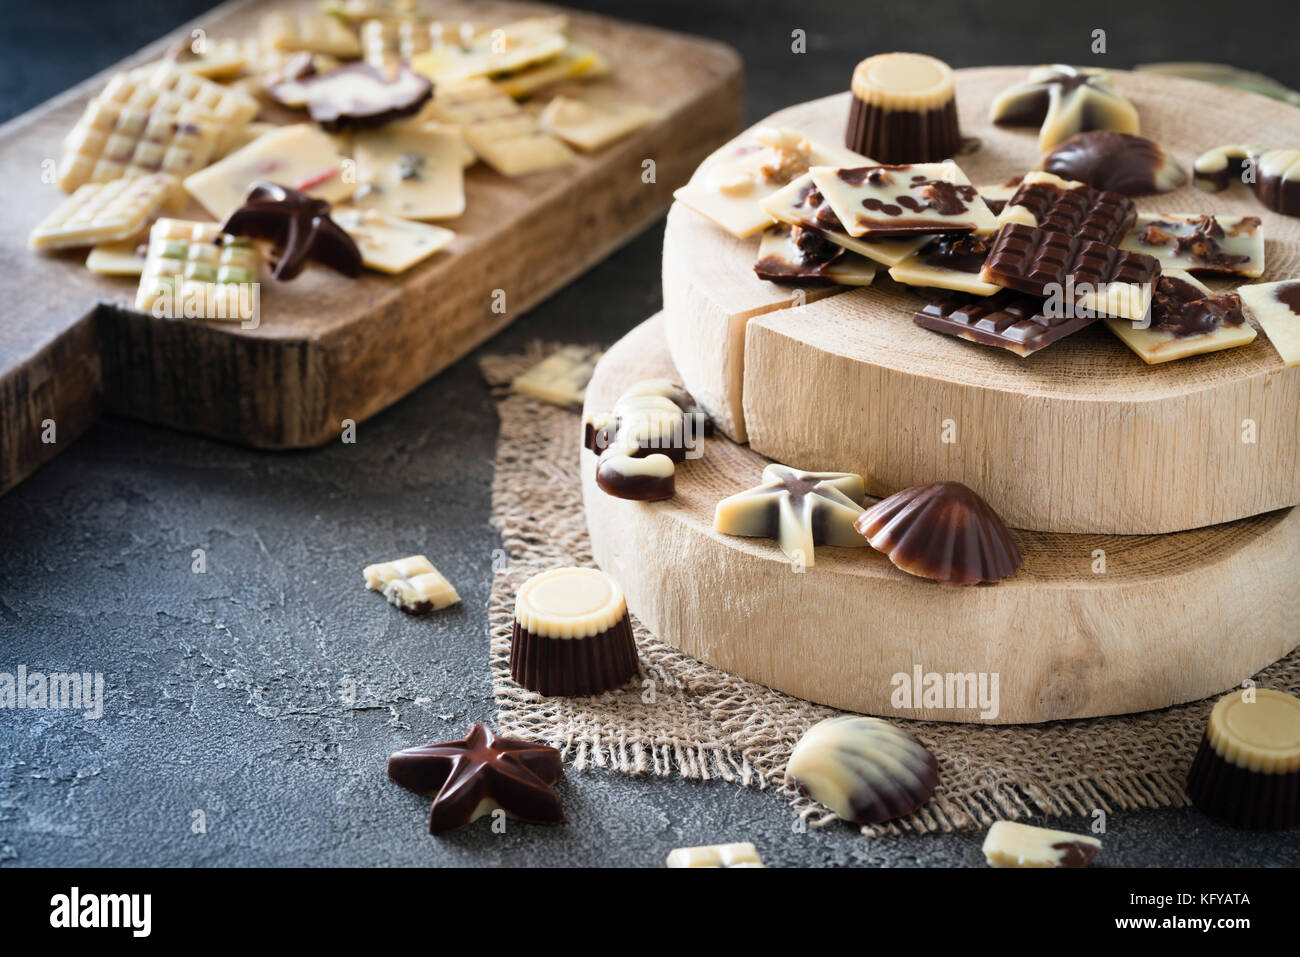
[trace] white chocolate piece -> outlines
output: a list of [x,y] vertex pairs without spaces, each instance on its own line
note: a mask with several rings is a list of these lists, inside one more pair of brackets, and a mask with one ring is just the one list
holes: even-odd
[[831,246],[839,254],[829,262],[811,262],[796,242],[794,230],[800,228],[779,224],[764,230],[760,243],[756,268],[761,278],[776,281],[820,280],[840,285],[864,287],[873,283],[878,265],[870,259],[837,246]]
[[578,639],[592,637],[608,630],[624,619],[627,613],[623,591],[616,582],[602,571],[592,568],[566,567],[540,573],[527,580],[517,591],[514,617],[519,626],[530,633],[542,637],[562,639]]
[[224,137],[213,156],[214,161],[219,160],[232,153],[250,144],[259,138],[279,128],[278,124],[259,121],[255,121],[247,124],[234,134]]
[[493,78],[494,85],[502,92],[518,100],[525,99],[550,86],[568,79],[589,79],[606,75],[611,71],[608,60],[595,50],[580,44],[570,43],[562,53],[550,60],[535,64],[510,74]]
[[322,14],[297,14],[277,12],[265,15],[262,19],[259,32],[261,42],[268,49],[286,52],[307,52],[327,54],[344,59],[358,59],[362,53],[361,43],[355,32],[338,18]]
[[1286,366],[1300,365],[1300,278],[1274,282],[1241,286],[1237,291],[1245,307],[1260,325],[1277,351]]
[[129,277],[139,277],[142,273],[147,259],[148,233],[143,233],[128,239],[94,245],[87,256],[86,265],[90,271],[102,275]]
[[588,152],[600,149],[642,127],[659,120],[663,115],[661,111],[640,104],[617,102],[598,105],[563,96],[555,96],[538,117],[541,128],[579,149]]
[[598,349],[568,344],[514,379],[511,386],[513,391],[565,408],[580,408],[584,400],[586,387],[602,354]]
[[124,240],[139,234],[150,220],[179,193],[179,182],[173,177],[163,173],[148,176],[120,179],[102,183],[89,183],[80,187],[35,227],[28,240],[29,247],[38,250],[52,250]]
[[393,217],[373,210],[337,209],[332,212],[331,218],[356,241],[364,267],[383,273],[396,274],[403,272],[449,245],[455,238],[456,233],[442,227]]
[[405,128],[394,130],[384,129],[355,133],[353,141],[353,152],[359,184],[351,200],[352,205],[411,220],[432,220],[454,218],[463,214],[465,209],[464,175],[461,160],[462,139],[454,131]]
[[815,142],[796,130],[760,127],[729,143],[707,158],[687,185],[674,191],[674,198],[684,205],[705,216],[739,239],[749,236],[772,224],[773,218],[761,202],[804,174],[814,165],[870,163],[868,159],[844,148]]
[[[716,505],[714,527],[721,534],[774,538],[787,556],[809,568],[815,565],[814,544],[844,547],[865,547],[868,541],[854,529],[854,522],[863,511],[864,485],[862,476],[849,473],[810,473],[773,463],[764,468],[762,484],[724,499]],[[815,542],[814,528],[820,532],[821,542]]]
[[411,67],[436,82],[490,77],[510,73],[557,56],[569,45],[563,33],[567,25],[567,18],[563,16],[541,18],[529,18],[481,32],[467,44],[445,44],[411,58]]
[[805,732],[793,750],[786,771],[786,785],[825,805],[843,819],[861,824],[876,824],[912,813],[929,800],[938,782],[937,760],[911,734],[881,719],[856,716],[841,716],[823,720]]
[[[942,256],[943,242],[935,241],[928,244],[900,263],[890,268],[888,275],[897,282],[909,285],[958,291],[982,296],[993,295],[1001,288],[995,284],[983,281],[980,277],[982,262],[973,269],[958,268],[949,262],[962,263],[962,257],[946,262]],[[962,236],[958,241],[958,249],[968,239]],[[981,240],[975,238],[974,242],[983,244]]]
[[760,202],[763,211],[779,222],[802,228],[818,230],[830,240],[849,251],[886,266],[893,266],[909,258],[932,238],[925,235],[907,239],[885,239],[870,242],[850,236],[845,232],[826,227],[819,218],[819,213],[830,212],[823,201],[814,204],[814,199],[821,196],[817,191],[810,174],[805,173]]
[[179,68],[215,82],[227,82],[240,76],[250,65],[258,47],[256,39],[241,40],[213,41],[204,37],[200,42],[198,38],[169,54],[169,60]]
[[217,224],[160,218],[153,226],[135,302],[137,310],[172,319],[192,318],[240,322],[257,321],[260,301],[258,286],[262,257],[259,247],[250,240],[223,234]]
[[436,47],[455,43],[464,28],[472,38],[472,25],[429,19],[414,12],[404,12],[396,16],[378,13],[360,23],[359,34],[366,62],[375,67],[387,71],[396,69],[416,56]]
[[513,99],[497,90],[489,80],[477,79],[444,82],[436,85],[430,115],[443,122],[457,126],[465,140],[479,157],[503,175],[513,176],[565,166],[573,162],[573,153],[564,143],[541,129],[536,118],[524,111]]
[[418,614],[441,609],[458,603],[460,599],[455,589],[424,555],[417,555],[394,561],[369,565],[363,571],[367,589],[380,591],[389,603],[408,613]]
[[890,233],[904,227],[913,232],[960,232],[995,233],[999,223],[960,168],[951,161],[890,167],[840,167],[815,166],[810,169],[812,180],[840,221],[845,231],[854,237],[883,238],[901,238]]
[[738,842],[721,845],[708,845],[673,849],[667,857],[665,865],[669,868],[760,868],[764,866],[755,846],[750,842]]
[[1119,244],[1120,249],[1147,254],[1159,260],[1164,271],[1173,269],[1197,273],[1204,272],[1253,278],[1263,274],[1265,267],[1265,244],[1260,217],[1165,214],[1140,214],[1130,231]]
[[[1147,364],[1155,364],[1249,344],[1256,338],[1257,332],[1249,323],[1232,324],[1224,323],[1217,324],[1212,331],[1190,335],[1180,335],[1159,326],[1160,319],[1159,298],[1153,303],[1153,318],[1151,327],[1141,328],[1133,322],[1105,316],[1107,327]],[[1207,298],[1215,296],[1211,290],[1188,273],[1180,270],[1171,269],[1163,272],[1157,284],[1167,281],[1186,284]]]
[[1138,112],[1115,88],[1107,71],[1056,64],[1039,66],[1030,71],[1026,81],[1004,91],[994,99],[991,109],[991,121],[1016,125],[1027,125],[1041,122],[1038,148],[1044,153],[1076,133],[1091,130],[1108,130],[1132,134],[1139,133]]
[[332,138],[313,124],[297,124],[275,129],[209,167],[184,179],[185,188],[215,219],[220,220],[241,205],[252,183],[259,180],[266,180],[304,192],[333,204],[348,199],[356,188],[355,177],[345,176],[344,158],[340,155]]
[[1037,827],[1009,821],[997,821],[989,829],[982,848],[989,866],[1000,868],[1057,868],[1086,866],[1101,848],[1101,841],[1091,836]]
[[111,81],[101,96],[107,100],[126,103],[138,107],[151,108],[158,102],[144,90],[132,84],[141,82],[161,96],[170,97],[193,106],[222,125],[223,136],[234,132],[254,119],[260,108],[257,101],[240,90],[219,84],[169,62],[165,61],[155,66],[132,71],[123,79],[120,74]]

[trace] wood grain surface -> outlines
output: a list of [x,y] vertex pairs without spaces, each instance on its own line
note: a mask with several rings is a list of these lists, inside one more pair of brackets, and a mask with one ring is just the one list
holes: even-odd
[[[39,257],[24,246],[29,231],[63,196],[41,179],[43,162],[57,157],[62,138],[113,71],[154,59],[197,26],[214,38],[255,34],[259,18],[272,9],[316,9],[316,3],[275,1],[227,4],[174,32],[125,61],[0,128],[0,180],[8,184],[6,216],[0,218],[0,275],[9,311],[0,328],[0,493],[70,442],[103,410],[252,446],[275,449],[317,445],[339,437],[345,418],[360,422],[410,392],[617,248],[660,214],[705,155],[739,128],[742,68],[736,53],[722,44],[572,11],[569,35],[605,53],[614,69],[600,87],[664,110],[665,118],[592,155],[580,155],[572,168],[508,180],[480,164],[466,173],[466,215],[443,223],[459,234],[449,248],[397,278],[368,272],[354,281],[314,267],[290,283],[262,283],[262,326],[251,331],[232,324],[157,320],[131,310],[136,280],[97,276],[84,268],[85,250]],[[448,19],[495,25],[557,7],[484,1],[438,4]],[[42,442],[41,422],[57,424],[57,442]],[[642,181],[645,159],[655,160],[654,182]],[[505,292],[505,312],[493,311],[493,291]]]
[[[904,574],[872,548],[817,548],[815,566],[798,573],[773,541],[720,535],[711,525],[718,500],[757,484],[767,459],[745,446],[717,435],[706,441],[702,458],[678,466],[676,496],[667,502],[641,503],[609,497],[594,484],[595,455],[582,451],[586,517],[597,563],[624,587],[630,608],[659,638],[706,662],[788,693],[848,710],[942,720],[1024,723],[1148,710],[1207,696],[1230,688],[1300,644],[1295,622],[1295,569],[1300,566],[1300,509],[1287,509],[1207,529],[1152,536],[1013,532],[1025,558],[1017,574],[994,586],[950,587]],[[625,337],[603,358],[587,391],[587,411],[607,410],[625,387],[640,378],[676,374],[666,348],[664,318],[656,316]],[[923,672],[998,675],[998,714],[982,720],[976,710],[941,707],[902,713],[891,704],[893,675]]]
[[[1249,346],[1149,367],[1099,323],[1026,359],[919,328],[910,319],[925,298],[881,273],[871,288],[839,292],[794,310],[795,290],[761,282],[752,273],[758,239],[737,241],[688,209],[673,208],[665,237],[664,300],[669,349],[684,379],[729,435],[782,462],[799,467],[861,472],[871,493],[883,495],[920,482],[951,478],[974,486],[1013,525],[1047,531],[1152,534],[1208,526],[1300,503],[1300,367],[1286,368],[1263,333]],[[1300,142],[1300,111],[1256,95],[1174,78],[1118,72],[1117,83],[1139,108],[1145,134],[1159,141],[1187,170],[1200,151],[1225,142]],[[1020,67],[958,70],[958,97],[964,133],[978,137],[981,148],[956,158],[975,184],[999,183],[1037,164],[1036,130],[995,128],[986,119],[991,97],[1025,75]],[[1267,211],[1241,185],[1219,194],[1202,193],[1189,184],[1171,193],[1137,198],[1140,212],[1259,215],[1265,227],[1267,272],[1261,281],[1300,276],[1300,220]],[[797,128],[838,143],[849,104],[845,93],[782,110],[763,123]],[[1217,290],[1234,288],[1235,281],[1208,281]]]

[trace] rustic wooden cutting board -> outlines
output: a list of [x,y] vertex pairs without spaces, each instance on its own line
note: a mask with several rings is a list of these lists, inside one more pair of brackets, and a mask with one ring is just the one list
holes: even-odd
[[[119,64],[0,128],[0,182],[6,183],[6,210],[0,221],[0,284],[8,309],[0,325],[0,492],[4,492],[80,434],[102,412],[118,413],[259,448],[282,449],[322,444],[339,436],[346,420],[361,422],[413,390],[617,248],[660,215],[700,161],[740,127],[742,66],[736,53],[722,44],[583,13],[570,13],[570,35],[604,53],[614,68],[602,86],[664,110],[664,119],[590,156],[579,156],[571,169],[506,179],[480,164],[467,172],[467,214],[442,223],[458,233],[452,246],[399,277],[367,272],[354,281],[314,267],[290,283],[262,282],[262,325],[249,331],[234,324],[160,320],[131,310],[136,280],[97,276],[84,268],[85,250],[43,257],[26,249],[26,235],[63,197],[56,187],[42,182],[42,163],[57,157],[62,138],[112,72],[155,59],[197,27],[213,38],[254,34],[261,15],[276,9],[314,9],[315,3],[242,1],[217,8]],[[496,25],[558,8],[487,1],[438,3],[438,14],[452,20]],[[644,160],[654,160],[654,182],[644,179]]]

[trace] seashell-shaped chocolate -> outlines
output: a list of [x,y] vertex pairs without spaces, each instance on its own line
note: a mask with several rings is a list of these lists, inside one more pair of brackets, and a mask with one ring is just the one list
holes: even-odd
[[855,528],[879,551],[883,552],[895,566],[910,574],[946,583],[963,585],[998,581],[1013,574],[1022,562],[1022,555],[1002,520],[984,500],[967,486],[956,482],[939,482],[904,489],[870,507],[855,521]]
[[786,769],[786,785],[825,805],[844,819],[861,824],[877,824],[910,814],[929,801],[938,783],[938,760],[909,733],[881,719],[856,716],[842,716],[819,721],[796,744]]
[[1166,192],[1182,186],[1187,180],[1186,174],[1171,156],[1156,142],[1138,135],[1107,130],[1099,130],[1075,134],[1052,149],[1043,159],[1043,170],[1061,177],[1082,182],[1095,188],[1131,196]]

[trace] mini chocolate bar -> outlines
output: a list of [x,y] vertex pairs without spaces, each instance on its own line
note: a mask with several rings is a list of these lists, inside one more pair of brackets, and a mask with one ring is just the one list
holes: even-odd
[[945,233],[992,233],[997,231],[997,221],[960,168],[949,160],[941,163],[840,168],[814,167],[810,170],[813,181],[848,234],[873,240]]
[[1130,196],[1167,192],[1186,184],[1186,173],[1155,141],[1137,135],[1107,130],[1097,130],[1074,135],[1056,147],[1043,159],[1043,167],[1046,171],[1102,189]]
[[272,274],[275,279],[287,281],[296,278],[310,258],[351,278],[358,275],[362,266],[361,254],[352,238],[330,216],[330,204],[292,189],[268,182],[255,182],[242,205],[227,216],[222,228],[227,233],[271,241],[278,255]]
[[446,128],[414,127],[408,123],[354,134],[353,152],[359,184],[351,199],[353,205],[366,209],[372,209],[405,219],[424,220],[455,218],[465,213],[466,203],[461,153],[463,142],[459,134]]
[[720,845],[711,845],[677,848],[671,851],[667,857],[665,865],[669,868],[760,868],[764,866],[754,844],[750,842],[737,842]]
[[909,574],[953,585],[969,585],[996,582],[1015,574],[1023,559],[1014,539],[995,511],[975,492],[959,482],[937,482],[901,490],[869,507],[859,517],[854,526],[873,548],[885,554],[896,567]]
[[1260,325],[1287,366],[1300,365],[1300,278],[1269,283],[1240,286],[1237,293],[1246,307]]
[[785,774],[785,785],[827,806],[842,819],[863,825],[874,825],[911,814],[929,801],[939,781],[938,764],[934,755],[903,729],[877,718],[841,715],[818,722],[801,737],[791,755]]
[[432,85],[427,78],[405,67],[389,73],[365,63],[349,63],[328,72],[286,81],[270,89],[271,94],[283,102],[287,96],[305,105],[312,119],[328,132],[378,126],[418,112],[432,94]]
[[344,59],[356,59],[361,57],[363,51],[357,34],[339,18],[323,14],[275,12],[263,16],[259,32],[261,43],[268,49],[286,52],[306,52],[327,54]]
[[364,268],[390,274],[401,273],[449,245],[455,238],[456,233],[442,227],[386,215],[375,210],[339,209],[331,211],[331,219],[351,237],[358,247]]
[[999,292],[1000,286],[980,280],[980,274],[991,246],[991,237],[968,234],[937,237],[908,258],[889,270],[890,277],[898,282],[915,286],[952,290],[977,295],[989,295]]
[[134,108],[96,98],[88,103],[82,116],[63,142],[57,172],[59,189],[70,192],[88,183],[111,181],[161,173],[183,178],[205,167],[214,155],[221,131],[220,124],[187,107],[182,116],[159,110]]
[[527,580],[517,591],[510,656],[511,678],[527,689],[548,696],[586,696],[614,690],[636,674],[638,666],[637,652],[622,590],[612,578],[597,569],[570,567],[540,573]]
[[602,354],[600,348],[575,345],[566,345],[514,379],[511,385],[513,391],[565,408],[580,408],[583,402],[587,385]]
[[888,266],[896,265],[911,256],[929,241],[930,236],[919,236],[906,239],[888,239],[869,242],[848,235],[837,217],[813,182],[810,174],[805,173],[760,202],[761,209],[768,215],[779,222],[805,230],[818,232],[837,245],[875,262]]
[[766,229],[761,238],[755,272],[761,279],[783,283],[828,283],[856,286],[869,286],[874,279],[877,264],[836,244],[819,231],[780,224]]
[[715,508],[714,529],[723,534],[750,537],[774,538],[787,556],[809,568],[815,565],[814,545],[861,547],[866,544],[854,530],[853,522],[863,512],[864,484],[861,476],[849,473],[820,473],[806,472],[774,463],[764,467],[762,484],[721,500]]
[[1189,774],[1187,792],[1194,806],[1210,816],[1235,827],[1259,830],[1279,830],[1300,827],[1300,699],[1277,689],[1258,689],[1231,692],[1215,703]]
[[208,80],[192,71],[182,69],[173,63],[164,61],[152,67],[145,67],[115,76],[100,95],[104,100],[152,110],[165,102],[189,104],[222,126],[223,136],[231,133],[254,119],[261,108],[254,98],[240,90]]
[[531,17],[491,29],[486,29],[471,37],[468,42],[444,43],[411,57],[411,67],[437,83],[469,79],[483,79],[509,74],[560,55],[569,44],[563,32],[567,29],[567,16]]
[[848,165],[871,162],[850,150],[819,143],[797,130],[759,127],[726,145],[706,159],[689,183],[673,193],[677,201],[712,220],[737,238],[745,238],[770,225],[774,217],[763,207],[763,201],[805,174],[814,165]]
[[168,174],[153,174],[147,176],[85,184],[63,202],[35,227],[28,240],[29,248],[40,250],[50,250],[126,240],[139,234],[164,205],[171,203],[180,193],[180,183]]
[[1144,214],[1138,217],[1133,228],[1119,245],[1120,249],[1152,255],[1159,260],[1163,270],[1177,269],[1199,274],[1230,275],[1254,278],[1262,275],[1265,267],[1265,245],[1260,217],[1160,214]]
[[1170,270],[1161,275],[1156,285],[1151,308],[1151,324],[1147,327],[1120,319],[1106,318],[1107,327],[1147,364],[1154,364],[1249,344],[1258,334],[1244,319],[1240,297],[1235,294],[1216,295],[1187,272]]
[[983,297],[959,294],[928,304],[914,314],[916,325],[983,345],[1001,348],[1021,356],[1029,356],[1097,321],[1097,314],[1063,309],[1056,310],[1060,315],[1049,315],[1047,305],[1041,297],[1004,289]]
[[1107,71],[1058,64],[1040,66],[1032,69],[1025,82],[1009,88],[995,98],[991,110],[992,122],[1008,125],[1041,125],[1038,145],[1041,152],[1046,152],[1076,133],[1094,130],[1107,130],[1135,134],[1139,132],[1138,112],[1115,88]]
[[1220,191],[1226,189],[1233,178],[1242,178],[1247,166],[1251,167],[1254,176],[1250,178],[1258,201],[1271,210],[1290,216],[1300,216],[1300,149],[1268,149],[1244,145],[1226,145],[1209,150],[1197,158],[1194,165],[1194,182],[1199,188],[1209,191]]
[[1159,261],[1148,255],[1118,250],[1114,247],[1062,233],[1032,227],[1009,221],[1000,230],[981,273],[981,279],[1001,286],[1040,296],[1071,296],[1076,308],[1137,321],[1144,317],[1149,306],[1154,283],[1160,273]]
[[153,225],[134,304],[138,310],[176,319],[191,318],[241,322],[257,321],[260,298],[256,293],[262,259],[259,249],[251,242],[225,233],[215,224],[159,218]]
[[148,231],[125,240],[97,244],[90,251],[86,260],[86,266],[92,272],[103,275],[130,277],[140,277],[147,261],[148,239]]
[[367,589],[380,592],[389,603],[410,614],[421,614],[451,606],[459,602],[459,597],[455,589],[424,555],[415,555],[403,559],[366,566],[363,573]]
[[883,53],[863,60],[855,68],[851,81],[852,100],[845,140],[848,148],[886,164],[936,162],[954,155],[962,144],[956,105],[954,73],[947,64],[933,57],[912,53]]
[[570,145],[585,152],[595,151],[646,125],[660,120],[663,115],[662,111],[640,104],[620,101],[590,102],[565,96],[554,96],[538,116],[539,124],[543,130],[562,139]]
[[421,795],[433,797],[429,821],[429,834],[438,834],[453,830],[500,809],[509,818],[529,823],[558,824],[566,821],[559,799],[552,786],[563,777],[562,760],[558,749],[521,740],[502,738],[482,723],[474,722],[464,739],[406,749],[389,756],[386,775],[398,785]]
[[1075,868],[1084,867],[1097,855],[1102,843],[1092,836],[1037,827],[1010,821],[997,821],[990,827],[982,847],[988,866],[1000,868]]
[[1136,208],[1133,201],[1120,193],[1098,189],[1081,182],[1062,178],[1050,172],[1032,171],[1025,175],[999,215],[999,223],[1016,222],[1108,245],[1117,245],[1136,221]]

